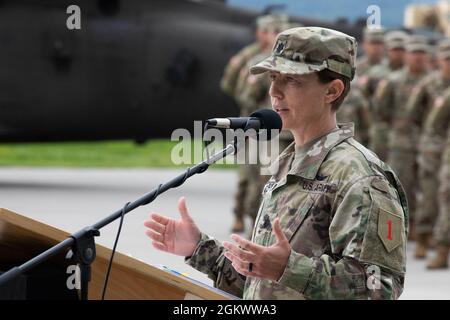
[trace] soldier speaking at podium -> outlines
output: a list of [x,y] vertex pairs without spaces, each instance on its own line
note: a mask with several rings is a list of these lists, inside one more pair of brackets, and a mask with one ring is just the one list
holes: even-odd
[[144,223],[154,248],[185,257],[186,263],[208,275],[217,287],[245,299],[397,299],[402,292],[404,283],[408,211],[404,192],[394,172],[373,153],[353,138],[353,124],[336,124],[336,112],[348,92],[355,72],[356,42],[354,38],[333,30],[315,27],[301,27],[287,30],[279,34],[270,57],[250,68],[253,74],[268,72],[271,80],[270,93],[272,108],[282,117],[283,129],[290,130],[296,140],[273,162],[274,174],[265,186],[251,242],[237,235],[231,235],[232,241],[219,242],[199,230],[187,209],[185,199],[179,199],[180,220],[174,220],[155,213]]

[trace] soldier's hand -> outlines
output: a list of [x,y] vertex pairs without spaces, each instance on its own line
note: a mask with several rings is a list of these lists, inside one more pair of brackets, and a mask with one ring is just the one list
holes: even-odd
[[223,244],[227,250],[224,254],[232,263],[232,265],[236,271],[245,276],[277,281],[282,275],[285,269],[291,251],[291,247],[288,240],[282,231],[278,217],[273,224],[273,228],[276,238],[276,243],[271,246],[267,247],[255,244],[237,235],[230,236],[239,245],[225,241]]
[[150,213],[150,218],[143,223],[147,227],[146,234],[152,241],[152,245],[157,249],[167,252],[186,257],[192,255],[200,239],[200,231],[188,212],[185,197],[180,197],[178,204],[178,208],[181,218],[177,220],[162,216],[154,212]]

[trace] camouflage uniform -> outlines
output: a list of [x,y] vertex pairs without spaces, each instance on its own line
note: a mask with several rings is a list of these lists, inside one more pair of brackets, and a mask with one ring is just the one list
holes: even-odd
[[[300,152],[294,152],[294,144],[280,156],[279,172],[272,177],[265,189],[263,202],[260,208],[252,241],[268,247],[274,243],[275,237],[272,231],[272,221],[280,216],[280,223],[291,244],[292,250],[284,273],[278,281],[262,280],[245,277],[237,273],[223,254],[224,249],[218,241],[203,234],[201,240],[192,257],[186,259],[187,263],[212,278],[216,287],[246,299],[397,299],[403,290],[405,267],[406,233],[408,220],[405,196],[394,173],[371,152],[353,139],[351,126],[343,126],[308,145]],[[371,270],[378,268],[381,272],[381,290],[369,290],[366,285]],[[389,236],[385,223],[395,221],[394,234]]]
[[240,71],[245,66],[249,59],[250,59],[261,51],[260,45],[255,42],[245,47],[232,57],[230,61],[225,68],[223,76],[220,85],[222,90],[230,96],[234,97],[235,92]]
[[[439,184],[437,203],[438,215],[433,234],[435,240],[437,244],[436,250],[437,254],[435,258],[428,263],[427,268],[434,269],[448,268],[448,260],[450,248],[450,89],[447,89],[442,97],[437,98],[432,109],[429,114],[425,123],[424,133],[429,139],[433,141],[435,146],[444,150],[442,156],[442,163],[440,168],[438,180]],[[432,187],[435,192],[436,185]]]
[[[390,61],[388,62],[384,62],[373,66],[363,74],[357,77],[355,81],[358,85],[362,94],[367,100],[369,111],[369,117],[371,121],[371,126],[366,128],[369,132],[367,133],[366,144],[362,141],[365,146],[371,145],[370,138],[370,130],[376,130],[377,128],[376,120],[377,118],[374,114],[374,99],[375,91],[380,81],[388,77],[394,72],[400,70],[402,66],[393,65]],[[405,43],[408,37],[406,33],[399,31],[391,31],[385,35],[384,39],[387,49],[390,50],[405,49]],[[372,135],[376,137],[377,133]]]
[[[450,89],[447,89],[442,97],[435,100],[435,103],[425,123],[424,135],[428,136],[430,140],[434,140],[436,146],[439,146],[440,150],[445,150],[441,153],[442,159],[442,163],[438,178],[436,180],[436,184],[432,186],[434,192],[439,184],[439,190],[438,195],[435,199],[439,204],[435,207],[439,214],[434,236],[436,241],[440,244],[444,244],[450,247]],[[433,174],[436,175],[437,166]]]
[[386,64],[386,62],[387,61],[383,60],[379,62],[370,62],[367,56],[363,56],[358,59],[358,63],[357,70],[361,70],[357,72],[358,77],[365,75],[369,72],[369,70],[375,66],[382,64]]
[[[417,74],[412,74],[409,68],[405,67],[388,78],[381,81],[375,95],[374,104],[374,114],[375,122],[372,133],[373,151],[379,155],[381,159],[385,159],[390,164],[397,174],[405,189],[409,204],[410,216],[412,220],[415,210],[417,171],[415,144],[412,140],[405,125],[405,118],[407,105],[407,101],[415,85],[419,83],[427,74],[426,69]],[[411,36],[406,44],[406,50],[412,52],[418,51],[427,52],[427,44],[425,39]]]
[[270,99],[268,93],[270,85],[270,81],[267,75],[253,75],[248,72],[248,68],[258,62],[263,60],[269,56],[271,52],[262,52],[249,59],[245,66],[241,71],[238,80],[239,84],[235,96],[236,100],[241,108],[241,112],[240,115],[244,117],[248,116],[253,112],[263,106],[267,107],[270,106]]
[[[431,121],[432,125],[422,135],[422,129],[430,111],[437,100],[450,85],[450,79],[444,79],[441,72],[436,71],[424,79],[419,86],[415,88],[409,102],[407,113],[407,120],[408,132],[413,144],[419,141],[418,152],[418,168],[419,194],[417,198],[416,218],[414,224],[415,230],[419,237],[422,235],[431,235],[436,219],[438,212],[438,205],[437,196],[435,190],[438,183],[438,176],[436,173],[436,168],[440,168],[443,144],[440,138],[436,139],[435,129],[433,127],[436,120]],[[450,44],[449,40],[445,40],[439,43],[437,55],[442,58],[450,57]]]
[[[370,68],[381,63],[386,63],[386,60],[376,61],[370,61],[368,57],[365,55],[357,59],[356,64],[356,74],[358,77],[362,76],[366,74]],[[366,28],[363,32],[363,37],[364,41],[371,42],[384,42],[383,30],[378,28],[369,28],[371,29]]]
[[[406,239],[408,223],[408,212],[405,195],[394,173],[370,151],[353,139],[353,126],[343,125],[301,146],[290,145],[273,165],[274,174],[265,187],[263,201],[260,207],[252,241],[263,246],[270,246],[276,241],[271,225],[276,217],[280,217],[280,224],[292,248],[284,273],[277,281],[241,276],[223,255],[224,249],[218,241],[203,234],[192,256],[185,259],[188,264],[205,273],[214,281],[216,287],[246,299],[397,299],[403,290],[405,267]],[[356,41],[351,37],[336,31],[322,28],[310,27],[290,29],[280,34],[271,57],[251,68],[251,72],[260,73],[268,70],[297,74],[306,74],[326,68],[353,79]],[[372,279],[375,270],[380,287],[372,287],[367,285]],[[342,57],[350,63],[331,60],[330,52]],[[303,51],[296,54],[296,47]]]
[[369,140],[370,118],[369,102],[363,95],[361,90],[358,85],[354,82],[352,82],[350,91],[348,95],[345,99],[342,105],[338,110],[336,115],[338,122],[353,122],[355,127],[355,139],[364,145],[368,147]]
[[[421,135],[423,124],[436,100],[450,85],[450,80],[443,79],[441,73],[437,71],[426,77],[413,91],[408,104],[404,132],[404,136],[417,154],[418,174],[417,172],[418,190],[417,203],[414,226],[416,234],[431,234],[436,218],[438,210],[437,197],[435,190],[438,183],[438,177],[435,169],[440,167],[442,151],[442,142],[436,142],[434,137],[427,134]],[[417,146],[418,141],[418,151],[412,146]]]
[[371,128],[370,138],[371,142],[371,148],[382,160],[387,160],[389,148],[388,143],[389,131],[391,127],[399,118],[404,117],[406,106],[406,102],[410,95],[413,88],[426,74],[425,72],[418,75],[412,75],[407,68],[403,68],[402,70],[395,72],[388,77],[380,81],[375,93],[374,100],[374,107],[373,114],[374,122]]
[[[378,84],[381,80],[389,76],[393,72],[400,70],[404,65],[394,65],[390,62],[382,62],[384,63],[377,64],[371,67],[363,74],[357,77],[356,81],[365,97],[369,98],[369,103],[372,103],[372,99]],[[386,46],[388,50],[405,49],[405,43],[409,36],[405,32],[399,31],[391,31],[385,35],[384,39]],[[372,109],[371,105],[369,109]]]

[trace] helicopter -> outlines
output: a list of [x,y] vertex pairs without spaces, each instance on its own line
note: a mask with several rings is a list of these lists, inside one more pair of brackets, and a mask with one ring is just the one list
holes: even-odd
[[[194,120],[203,120],[213,117],[238,116],[239,109],[233,100],[221,91],[219,84],[225,66],[231,57],[254,39],[254,20],[262,13],[227,6],[226,2],[215,0],[194,1],[182,0],[13,0],[0,0],[0,139],[1,143],[18,142],[79,141],[131,139],[140,143],[149,139],[169,137],[175,128],[192,129]],[[292,18],[305,25],[314,25],[333,28],[360,38],[362,28],[342,22],[332,23],[308,19]],[[68,17],[67,8],[72,5],[80,7],[80,29],[69,29],[66,24]]]

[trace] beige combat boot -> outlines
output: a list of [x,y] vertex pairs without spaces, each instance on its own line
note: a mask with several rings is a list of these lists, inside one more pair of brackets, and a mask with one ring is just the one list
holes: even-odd
[[436,250],[437,254],[435,258],[428,263],[427,268],[428,269],[444,269],[448,268],[448,259],[449,255],[450,247],[446,245],[438,245]]
[[426,258],[427,252],[430,246],[432,235],[431,233],[424,233],[422,234],[417,234],[416,237],[416,246],[414,254],[415,259],[422,259]]

